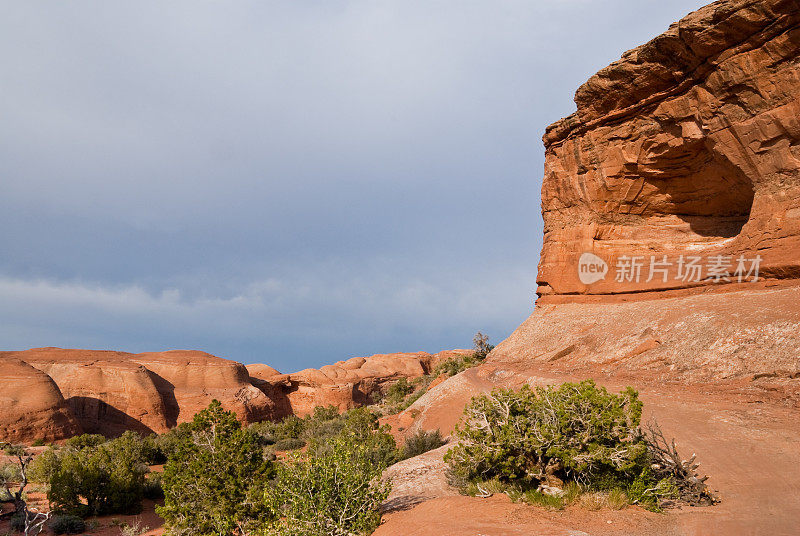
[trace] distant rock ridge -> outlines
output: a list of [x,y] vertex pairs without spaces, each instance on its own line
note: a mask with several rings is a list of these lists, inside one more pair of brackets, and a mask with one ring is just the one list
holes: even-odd
[[[760,279],[800,279],[800,76],[800,7],[795,0],[726,0],[710,4],[684,17],[655,39],[624,54],[621,59],[595,74],[575,92],[576,112],[548,127],[543,139],[546,151],[542,198],[544,238],[538,276],[540,303],[581,300],[588,295],[639,294],[649,292],[753,281],[751,267],[758,263]],[[693,256],[703,271],[689,271],[685,263]]]
[[291,374],[281,374],[269,366],[257,364],[246,366],[255,382],[273,399],[283,401],[283,414],[308,415],[315,407],[333,405],[342,411],[370,403],[373,395],[383,384],[403,378],[416,378],[431,373],[439,363],[453,356],[470,354],[472,350],[453,350],[432,354],[426,352],[379,354],[366,357],[356,357],[317,369],[307,369]]
[[177,350],[136,354],[113,351],[48,348],[0,352],[0,440],[30,442],[35,440],[54,441],[85,432],[116,436],[127,430],[162,433],[183,422],[188,421],[214,399],[220,400],[225,408],[234,411],[244,423],[283,418],[291,414],[306,415],[319,405],[333,405],[343,410],[368,403],[376,389],[387,382],[422,376],[443,359],[464,351],[385,354],[347,360],[319,369],[309,369],[291,374],[282,374],[267,365],[245,365],[200,351]]

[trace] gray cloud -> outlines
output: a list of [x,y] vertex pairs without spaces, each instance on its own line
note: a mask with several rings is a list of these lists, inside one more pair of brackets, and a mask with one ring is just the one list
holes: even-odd
[[564,0],[557,2],[136,2],[7,3],[0,11],[0,65],[3,69],[0,141],[0,320],[5,348],[51,345],[139,350],[178,347],[200,348],[240,360],[264,360],[286,370],[372,352],[464,346],[477,328],[487,330],[497,342],[531,312],[541,228],[538,203],[543,158],[540,137],[547,124],[571,112],[573,91],[593,72],[655,35],[702,1]]

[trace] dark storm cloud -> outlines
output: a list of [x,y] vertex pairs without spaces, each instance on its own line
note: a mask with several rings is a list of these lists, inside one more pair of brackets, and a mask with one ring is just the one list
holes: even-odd
[[135,2],[5,3],[0,10],[0,163],[0,338],[5,349],[45,345],[143,350],[179,347],[198,348],[243,361],[263,360],[287,371],[358,354],[465,346],[478,328],[489,332],[496,341],[508,334],[532,309],[541,227],[538,198],[543,161],[540,137],[547,124],[573,111],[573,91],[592,73],[658,33],[702,2],[564,0],[555,2]]

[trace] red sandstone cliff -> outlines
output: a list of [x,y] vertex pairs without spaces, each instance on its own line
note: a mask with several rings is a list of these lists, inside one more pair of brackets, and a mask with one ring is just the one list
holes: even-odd
[[[545,135],[546,160],[542,194],[544,241],[538,275],[539,293],[546,300],[576,294],[614,294],[709,284],[709,259],[719,255],[731,275],[737,270],[739,255],[748,261],[761,255],[760,276],[772,279],[800,277],[800,67],[800,8],[794,0],[728,0],[714,3],[690,14],[650,42],[624,54],[621,59],[592,76],[576,93],[577,112],[549,126]],[[578,277],[579,258],[588,251],[609,264],[605,279],[587,283]],[[699,278],[678,277],[680,257],[700,256],[704,271]],[[623,256],[636,257],[642,265],[640,282],[628,276],[616,281],[617,266],[625,266]],[[657,270],[649,282],[651,257],[661,262],[666,254],[669,274]]]
[[68,407],[56,383],[44,373],[17,359],[10,357],[0,358],[0,436],[0,440],[9,442],[38,440],[51,441],[78,434],[82,432],[80,425]]

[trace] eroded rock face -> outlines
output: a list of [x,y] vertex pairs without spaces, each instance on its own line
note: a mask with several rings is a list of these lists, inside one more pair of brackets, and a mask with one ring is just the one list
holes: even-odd
[[[549,127],[545,135],[546,158],[542,197],[545,235],[538,278],[543,303],[571,295],[628,293],[710,284],[708,266],[720,254],[732,275],[738,267],[738,258],[743,255],[748,271],[759,255],[761,278],[800,278],[800,118],[800,8],[794,0],[726,0],[712,4],[690,14],[649,43],[625,53],[621,59],[596,74],[576,92],[577,112]],[[606,278],[588,284],[579,277],[579,258],[589,251],[609,264]],[[616,269],[622,256],[641,257],[641,279],[616,280]],[[698,256],[706,269],[699,279],[677,277],[680,257]],[[668,275],[658,272],[648,282],[651,257],[660,262],[666,254]]]
[[67,412],[73,420],[79,422],[83,431],[115,436],[127,430],[162,433],[182,422],[188,421],[214,399],[220,400],[225,408],[234,411],[245,424],[275,417],[275,403],[251,383],[247,371],[242,364],[201,352],[180,350],[164,352],[133,354],[124,352],[39,348],[18,352],[0,352],[0,359],[15,359],[35,368],[45,378],[54,383],[66,401]]
[[189,421],[215,398],[245,423],[279,419],[292,414],[303,416],[312,412],[316,406],[334,405],[341,411],[369,403],[374,391],[401,378],[414,378],[429,373],[443,359],[470,352],[461,349],[431,355],[426,352],[378,355],[341,361],[333,365],[284,375],[268,365],[244,365],[203,352],[179,350],[135,354],[123,352],[50,348],[37,349],[0,353],[0,439],[25,442],[62,439],[83,432],[116,436],[127,430],[162,433],[183,422]]
[[262,389],[282,410],[283,415],[293,414],[303,416],[312,413],[315,407],[333,405],[342,411],[370,403],[373,395],[384,384],[403,378],[417,378],[429,373],[442,361],[452,356],[472,352],[467,350],[453,350],[434,354],[425,352],[407,353],[379,354],[367,357],[356,357],[317,369],[307,369],[291,374],[278,374],[273,368],[263,365],[248,365],[248,371]]
[[38,440],[53,441],[67,438],[82,432],[81,426],[67,405],[56,383],[43,372],[13,357],[0,353],[0,426],[0,441],[17,442]]
[[168,431],[169,427],[165,403],[158,391],[149,371],[139,364],[131,361],[131,355],[123,352],[48,348],[39,348],[15,353],[13,355],[48,375],[59,387],[71,410],[87,433],[101,433],[109,435],[117,435],[129,429],[147,433]]
[[168,425],[190,421],[196,413],[207,407],[213,399],[218,399],[226,409],[234,411],[239,419],[246,423],[262,421],[274,417],[275,405],[262,391],[252,385],[246,367],[240,363],[217,357],[207,353],[198,351],[174,350],[170,351],[135,354],[131,357],[132,361],[146,367],[154,378],[156,387],[163,398],[169,413]]

